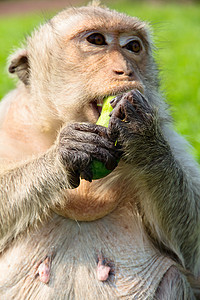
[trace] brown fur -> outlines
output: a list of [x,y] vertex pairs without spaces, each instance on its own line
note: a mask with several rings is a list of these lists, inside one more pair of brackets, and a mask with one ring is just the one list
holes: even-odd
[[[195,163],[185,151],[185,141],[171,129],[169,116],[166,105],[159,93],[156,67],[152,57],[152,47],[148,25],[136,19],[99,6],[76,8],[71,8],[60,13],[33,33],[28,39],[26,49],[18,52],[11,59],[10,71],[18,76],[21,81],[16,90],[7,95],[0,105],[0,155],[1,159],[0,196],[0,270],[0,295],[2,299],[154,299],[194,299],[193,292],[186,278],[175,266],[179,265],[194,277],[198,277],[200,268],[199,213],[200,179],[198,168]],[[125,92],[131,89],[140,89],[157,112],[157,122],[161,131],[160,137],[167,145],[168,152],[162,160],[157,158],[163,155],[159,144],[155,148],[144,143],[144,148],[131,148],[129,143],[124,149],[125,154],[116,169],[103,179],[90,182],[83,180],[76,189],[70,189],[69,179],[70,173],[59,158],[59,135],[65,127],[74,122],[83,122],[96,123],[97,116],[89,104],[96,99],[102,101],[105,96]],[[85,33],[96,31],[113,38],[108,48],[94,46],[85,42]],[[118,44],[131,35],[138,36],[144,48],[139,55],[134,55]],[[110,271],[98,277],[100,263],[104,258]],[[48,275],[42,280],[41,269]],[[48,264],[44,264],[48,258]]]

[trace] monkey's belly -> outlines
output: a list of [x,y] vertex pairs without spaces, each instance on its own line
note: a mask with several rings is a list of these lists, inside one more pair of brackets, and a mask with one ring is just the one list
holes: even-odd
[[[13,299],[18,300],[29,299],[34,300],[53,299],[116,299],[119,297],[125,297],[125,299],[153,299],[153,296],[164,274],[174,262],[165,257],[158,255],[144,236],[137,218],[133,216],[130,210],[120,209],[116,213],[99,220],[92,222],[84,222],[76,223],[75,221],[56,216],[44,226],[25,238],[20,239],[3,254],[0,259],[0,291],[1,299]],[[106,282],[99,277],[97,273],[99,258],[102,258],[111,269]],[[46,257],[51,257],[51,262],[49,270],[49,281],[45,283],[40,275],[38,270]]]
[[123,198],[123,194],[124,188],[123,184],[114,184],[113,187],[106,188],[106,185],[103,183],[111,177],[107,176],[106,179],[102,179],[100,184],[100,180],[94,181],[91,183],[84,180],[81,180],[80,186],[78,188],[66,191],[66,199],[64,199],[63,204],[58,206],[54,210],[56,213],[74,220],[81,221],[92,221],[104,217],[115,209],[119,203]]

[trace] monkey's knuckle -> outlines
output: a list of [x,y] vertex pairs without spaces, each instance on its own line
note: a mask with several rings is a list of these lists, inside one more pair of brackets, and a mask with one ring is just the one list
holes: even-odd
[[78,122],[73,122],[75,123],[72,123],[67,126],[66,127],[66,128],[70,128],[72,130],[77,130],[84,126],[86,124],[82,123],[82,124]]
[[91,127],[89,123],[83,123],[85,122],[81,123],[76,122],[71,125],[73,129],[74,130],[78,131],[85,132],[91,131],[92,125]]
[[58,157],[61,163],[66,167],[71,168],[73,165],[76,159],[76,157],[77,153],[73,151],[69,148],[66,147],[62,145],[61,147],[58,147]]
[[70,131],[68,127],[64,127],[66,128],[63,128],[59,135],[59,139],[58,139],[60,147],[61,147],[67,143],[68,139],[70,136]]
[[127,98],[122,98],[120,102],[119,103],[118,108],[121,109],[126,108],[129,102]]
[[59,137],[59,144],[58,145],[60,149],[67,148],[67,145],[69,145],[69,141],[68,136],[64,135],[63,135]]
[[98,135],[94,133],[93,132],[90,136],[90,140],[92,144],[93,142],[94,146],[95,144],[99,144],[101,141]]
[[73,122],[72,124],[68,124],[61,129],[61,134],[65,135],[67,133],[72,130],[73,130],[74,126]]
[[80,170],[84,170],[87,166],[89,166],[92,160],[92,156],[89,154],[85,152],[81,152],[81,153],[78,158],[78,163]]
[[116,106],[122,98],[123,97],[123,93],[122,95],[119,95],[114,98],[110,101],[110,106],[111,104],[112,108],[115,108]]
[[85,125],[77,122],[75,122],[70,124],[69,124],[62,128],[61,132],[60,133],[60,139],[63,138],[73,135],[74,135],[76,130],[80,130],[80,128],[81,128]]
[[95,130],[96,128],[95,133],[96,133],[100,136],[104,136],[104,138],[107,134],[107,128],[103,126],[99,125],[95,125]]
[[70,159],[70,154],[68,150],[68,149],[61,147],[58,149],[58,156],[61,163],[65,165],[68,165],[71,160]]

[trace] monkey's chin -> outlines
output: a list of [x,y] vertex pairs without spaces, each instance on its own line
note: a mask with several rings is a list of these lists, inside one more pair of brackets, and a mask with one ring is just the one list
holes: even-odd
[[95,181],[91,183],[85,180],[81,180],[79,187],[75,189],[67,190],[67,199],[69,200],[63,202],[63,205],[58,206],[54,207],[53,211],[58,214],[64,217],[79,221],[93,221],[101,218],[107,215],[117,208],[120,202],[120,197],[123,191],[123,188],[116,189],[116,187],[105,191],[101,190],[100,197],[98,192],[99,186],[107,181],[108,175],[106,179],[102,179]]

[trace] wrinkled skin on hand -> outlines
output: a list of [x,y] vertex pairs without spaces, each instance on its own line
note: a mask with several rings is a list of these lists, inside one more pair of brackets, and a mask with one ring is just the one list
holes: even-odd
[[[121,150],[123,154],[122,159],[126,160],[128,163],[132,161],[134,164],[145,168],[150,163],[169,152],[169,147],[162,134],[160,127],[160,123],[156,111],[144,96],[137,90],[134,90],[114,98],[111,102],[113,109],[110,115],[111,116],[107,132],[110,140],[115,141],[117,140],[118,146]],[[150,155],[150,160],[148,160],[148,152]],[[125,156],[127,152],[129,156]]]
[[120,144],[126,144],[127,140],[131,139],[134,137],[138,136],[153,135],[152,129],[154,125],[154,116],[155,112],[146,98],[137,90],[134,90],[119,96],[115,98],[111,101],[111,106],[113,107],[113,111],[109,114],[111,116],[108,128],[108,136],[113,140],[117,139]]
[[122,153],[115,147],[115,142],[110,139],[107,134],[107,128],[102,126],[93,124],[85,123],[74,123],[68,126],[67,126],[61,131],[59,139],[59,153],[60,159],[65,166],[69,170],[70,176],[69,180],[72,187],[75,188],[79,186],[80,182],[80,177],[90,182],[92,181],[93,176],[91,168],[91,163],[94,159],[98,160],[104,164],[108,170],[113,170],[117,165],[117,161]]

